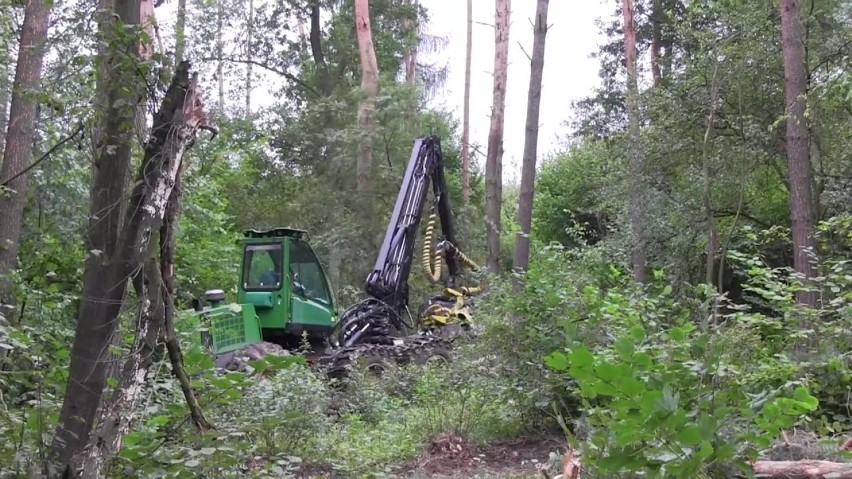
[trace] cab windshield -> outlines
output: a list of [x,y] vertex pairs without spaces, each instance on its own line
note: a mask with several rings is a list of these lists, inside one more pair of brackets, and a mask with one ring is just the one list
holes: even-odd
[[331,295],[319,261],[310,247],[305,241],[292,239],[290,243],[290,251],[289,255],[293,292],[296,297],[301,296],[328,306],[332,305]]
[[282,266],[282,246],[279,242],[269,244],[255,244],[247,245],[245,249],[243,280],[243,286],[245,290],[264,291],[280,290],[282,282],[281,270]]

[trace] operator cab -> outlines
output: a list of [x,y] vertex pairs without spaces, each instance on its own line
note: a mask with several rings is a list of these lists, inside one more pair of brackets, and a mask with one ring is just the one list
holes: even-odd
[[263,231],[253,230],[245,231],[242,267],[238,299],[240,303],[254,305],[264,340],[281,344],[286,347],[294,340],[299,341],[303,333],[307,333],[309,339],[324,339],[328,337],[335,322],[334,299],[324,269],[306,238],[306,231],[289,228],[277,228]]

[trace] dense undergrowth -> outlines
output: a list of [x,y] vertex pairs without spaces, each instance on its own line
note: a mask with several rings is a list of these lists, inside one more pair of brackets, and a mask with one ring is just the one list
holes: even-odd
[[[777,451],[771,446],[784,429],[808,430],[832,441],[852,427],[852,357],[852,217],[838,217],[820,225],[822,274],[813,286],[821,292],[820,310],[802,310],[793,299],[795,289],[804,287],[786,267],[769,267],[761,256],[762,245],[786,236],[784,231],[745,232],[748,242],[729,252],[726,259],[742,281],[744,294],[736,304],[702,285],[691,286],[672,280],[661,270],[645,288],[634,285],[607,241],[580,249],[539,247],[519,293],[510,280],[490,280],[489,292],[477,300],[478,323],[473,335],[459,340],[454,363],[389,369],[380,378],[360,371],[346,387],[325,382],[298,354],[255,362],[255,374],[213,372],[213,361],[185,337],[185,362],[213,430],[200,434],[194,430],[177,384],[171,378],[166,360],[159,361],[136,422],[112,468],[112,477],[282,477],[312,468],[337,471],[342,477],[393,477],[438,434],[451,433],[482,443],[527,434],[562,433],[580,451],[590,477],[700,477],[727,477],[733,469],[748,470],[748,460]],[[41,470],[54,429],[66,373],[70,332],[58,318],[70,309],[69,299],[41,291],[26,296],[43,299],[40,326],[9,327],[3,340],[4,368],[0,377],[0,460],[3,477],[17,477]]]

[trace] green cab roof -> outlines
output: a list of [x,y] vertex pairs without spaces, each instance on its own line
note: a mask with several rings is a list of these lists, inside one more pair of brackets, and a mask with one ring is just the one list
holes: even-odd
[[287,227],[275,227],[275,228],[264,230],[251,229],[244,232],[244,237],[249,238],[263,238],[286,237],[294,237],[292,238],[300,239],[308,234],[305,230]]

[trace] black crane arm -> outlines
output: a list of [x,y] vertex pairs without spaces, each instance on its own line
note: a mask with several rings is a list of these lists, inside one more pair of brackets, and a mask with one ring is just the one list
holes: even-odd
[[405,323],[403,319],[407,311],[409,297],[408,282],[414,257],[416,239],[427,202],[427,193],[431,183],[435,202],[434,206],[440,218],[442,234],[441,244],[448,271],[447,285],[453,286],[460,267],[454,244],[452,211],[446,185],[440,141],[437,136],[415,138],[410,158],[379,254],[372,272],[368,276],[364,286],[369,298],[344,312],[339,325],[343,345],[348,346],[361,342],[392,343],[391,329],[400,330]]

